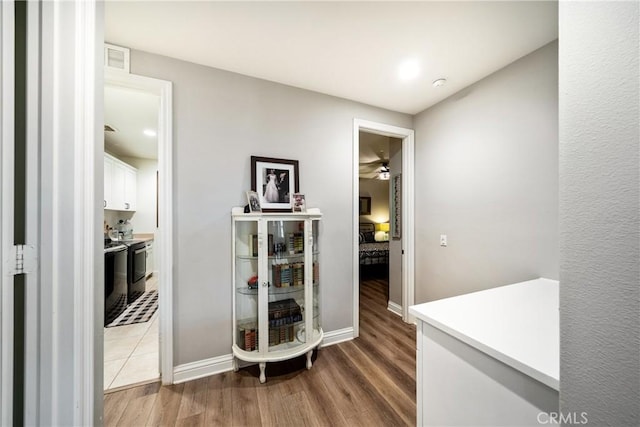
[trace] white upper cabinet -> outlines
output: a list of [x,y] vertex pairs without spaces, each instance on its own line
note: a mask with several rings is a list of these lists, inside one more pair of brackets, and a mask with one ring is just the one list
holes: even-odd
[[137,170],[129,167],[124,169],[124,210],[136,210],[137,192]]
[[123,211],[134,211],[136,208],[137,194],[137,169],[105,153],[104,160],[104,209]]

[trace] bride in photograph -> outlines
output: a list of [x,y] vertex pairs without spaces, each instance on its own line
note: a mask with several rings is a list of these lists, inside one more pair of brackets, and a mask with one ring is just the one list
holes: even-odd
[[277,203],[279,200],[279,192],[277,187],[276,182],[277,177],[274,170],[272,168],[267,175],[267,184],[265,189],[264,198],[265,202],[270,203]]

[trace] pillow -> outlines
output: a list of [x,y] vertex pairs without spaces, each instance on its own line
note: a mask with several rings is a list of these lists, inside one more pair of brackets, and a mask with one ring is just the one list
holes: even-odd
[[364,242],[368,243],[372,243],[375,242],[375,233],[373,232],[364,232],[360,234],[362,234],[364,238]]

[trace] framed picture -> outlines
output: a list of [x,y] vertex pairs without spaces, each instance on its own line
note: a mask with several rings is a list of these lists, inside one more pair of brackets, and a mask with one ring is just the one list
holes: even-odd
[[293,193],[292,196],[292,211],[295,212],[306,212],[306,210],[305,195],[300,193]]
[[262,212],[259,195],[256,191],[247,191],[246,193],[249,206],[249,211],[252,212]]
[[390,210],[391,218],[391,235],[392,239],[397,240],[401,239],[402,223],[402,203],[401,174],[395,174],[391,180],[391,212]]
[[272,158],[251,156],[251,180],[252,190],[259,194],[260,201],[263,212],[291,212],[292,207],[291,200],[291,194],[299,192],[299,182],[298,161]]
[[359,215],[370,215],[371,213],[371,197],[361,197],[363,196],[359,197]]

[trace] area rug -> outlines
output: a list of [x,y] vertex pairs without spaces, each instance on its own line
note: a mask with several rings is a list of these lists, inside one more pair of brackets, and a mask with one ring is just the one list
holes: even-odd
[[105,327],[114,327],[147,322],[151,318],[158,308],[158,294],[157,290],[152,290],[146,292],[138,298],[135,302],[130,305],[112,322]]

